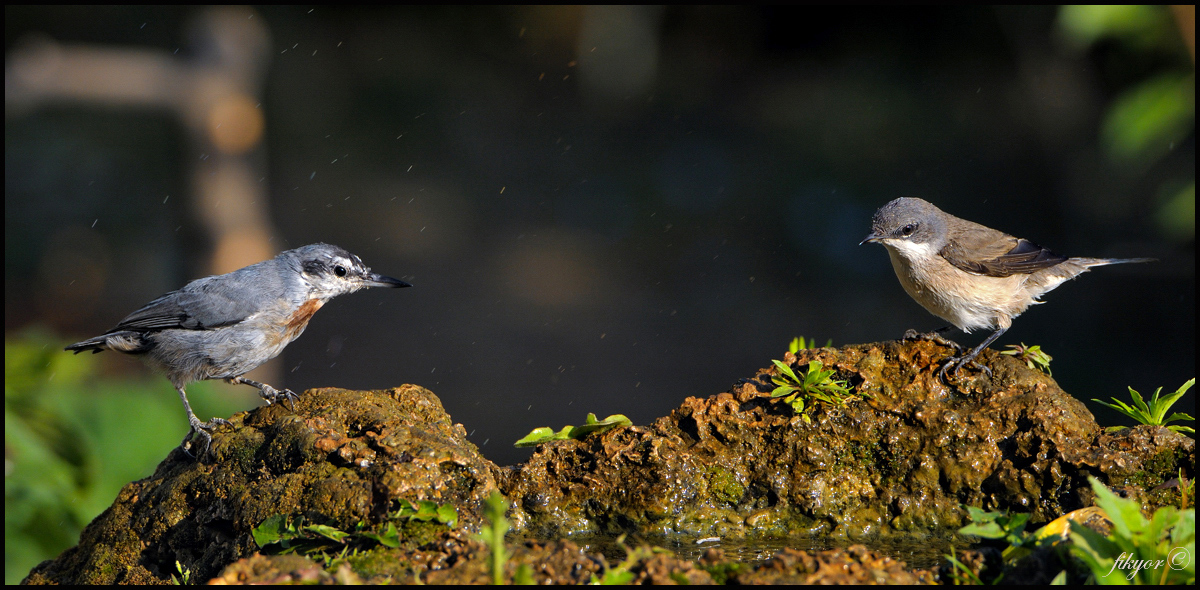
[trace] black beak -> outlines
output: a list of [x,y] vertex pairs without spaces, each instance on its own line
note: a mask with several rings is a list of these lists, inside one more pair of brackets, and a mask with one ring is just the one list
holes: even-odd
[[858,244],[861,245],[870,242],[877,242],[881,237],[873,232],[866,237]]
[[364,282],[370,287],[379,287],[398,288],[411,287],[412,285],[405,281],[382,275],[375,273],[371,273]]

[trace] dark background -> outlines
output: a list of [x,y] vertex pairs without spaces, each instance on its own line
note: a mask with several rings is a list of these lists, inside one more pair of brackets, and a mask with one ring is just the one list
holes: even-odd
[[[712,396],[778,358],[798,334],[839,345],[898,338],[907,328],[929,330],[943,325],[904,294],[881,247],[859,244],[875,209],[897,196],[919,196],[950,212],[1072,255],[1159,258],[1159,263],[1098,269],[1048,295],[996,344],[1037,343],[1054,356],[1054,378],[1082,400],[1174,389],[1195,374],[1194,111],[1156,146],[1123,159],[1104,129],[1122,98],[1158,76],[1193,77],[1193,63],[1170,11],[1148,7],[1145,26],[1080,37],[1055,7],[819,10],[695,7],[600,9],[545,7],[340,9],[256,8],[270,34],[271,54],[260,105],[266,117],[263,170],[276,251],[322,240],[345,247],[380,272],[410,280],[416,288],[349,295],[326,306],[284,354],[277,386],[371,388],[417,383],[433,390],[489,458],[506,465],[529,456],[510,444],[535,427],[582,423],[586,412],[627,414],[638,425],[670,412],[686,396]],[[162,110],[55,102],[17,111],[5,104],[5,337],[34,325],[51,328],[65,343],[102,332],[138,306],[207,272],[214,245],[189,208],[194,153],[176,116]],[[33,39],[156,50],[185,61],[202,55],[186,34],[195,8],[5,7],[6,55]],[[139,364],[105,353],[104,375],[141,374]],[[1103,425],[1131,421],[1087,401]],[[162,396],[177,402],[168,382],[156,377]],[[983,334],[950,336],[973,347]],[[1178,408],[1195,414],[1191,396]]]

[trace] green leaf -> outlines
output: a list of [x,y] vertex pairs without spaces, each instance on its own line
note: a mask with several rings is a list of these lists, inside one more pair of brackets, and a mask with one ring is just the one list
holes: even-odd
[[400,544],[400,537],[399,532],[394,523],[389,521],[384,529],[382,533],[368,532],[363,532],[360,536],[374,540],[382,545],[392,548],[397,548]]
[[772,362],[781,373],[780,377],[790,379],[791,381],[799,383],[801,381],[796,375],[790,366],[778,360],[772,360]]
[[252,535],[256,543],[260,549],[272,543],[278,542],[285,538],[286,525],[287,517],[283,514],[271,516],[258,526],[252,529]]
[[566,426],[560,431],[556,432],[548,427],[540,427],[535,429],[525,436],[514,443],[514,447],[529,447],[555,440],[566,440],[572,426]]
[[773,390],[770,397],[775,398],[782,397],[796,392],[799,390],[795,387],[791,386],[780,386]]
[[[1195,383],[1195,377],[1186,382],[1178,389],[1174,392],[1160,399],[1158,399],[1157,391],[1155,396],[1157,403],[1163,405],[1163,412],[1164,412],[1177,402]],[[1193,418],[1188,417],[1187,419],[1192,420]],[[1160,387],[1158,391],[1162,391]],[[1169,418],[1167,422],[1171,421]]]
[[1006,536],[1006,532],[996,522],[989,522],[985,523],[971,523],[959,529],[959,533],[965,535],[974,535],[982,538],[995,539],[1001,539]]
[[344,542],[346,538],[350,536],[349,533],[328,525],[307,525],[300,530],[304,531],[311,532],[323,537],[334,541],[340,543]]
[[458,514],[456,509],[453,505],[446,504],[437,508],[437,521],[454,529],[458,519]]
[[514,444],[515,447],[528,447],[556,440],[581,439],[593,433],[598,433],[607,431],[617,427],[632,425],[632,421],[622,414],[611,415],[599,421],[593,413],[588,413],[585,424],[580,426],[567,426],[556,432],[548,427],[542,427],[535,429]]

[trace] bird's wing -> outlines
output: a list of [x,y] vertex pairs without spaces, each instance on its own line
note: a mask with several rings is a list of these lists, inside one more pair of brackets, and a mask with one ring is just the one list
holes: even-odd
[[181,289],[159,297],[123,319],[111,332],[124,330],[143,331],[156,331],[168,329],[207,329],[239,323],[257,311],[261,299],[247,289],[231,285],[232,281],[221,281],[225,276],[196,280]]
[[956,234],[939,253],[946,260],[959,269],[970,273],[996,277],[1005,277],[1017,274],[1028,274],[1063,263],[1068,257],[1057,254],[1030,241],[1017,238],[983,226],[977,226]]

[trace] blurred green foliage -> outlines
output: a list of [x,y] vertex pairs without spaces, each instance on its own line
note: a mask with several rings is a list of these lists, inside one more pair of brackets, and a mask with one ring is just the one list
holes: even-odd
[[1103,39],[1114,38],[1140,51],[1150,51],[1160,49],[1171,50],[1180,42],[1171,16],[1165,6],[1127,5],[1068,5],[1061,7],[1059,15],[1059,27],[1069,42],[1079,48],[1085,48]]
[[[54,557],[77,542],[82,528],[111,504],[121,486],[148,475],[185,434],[187,423],[176,393],[163,378],[107,379],[98,376],[100,358],[90,354],[74,355],[61,349],[67,343],[43,330],[31,329],[5,340],[5,583],[17,583],[40,561]],[[227,415],[239,409],[236,400],[222,400],[216,389],[222,386],[209,382],[188,386],[192,403],[201,415]]]
[[1190,134],[1194,125],[1195,103],[1195,76],[1171,72],[1155,76],[1132,87],[1115,98],[1106,114],[1101,132],[1101,139],[1110,159],[1114,162],[1146,167],[1165,156]]
[[1120,497],[1090,475],[1089,480],[1096,495],[1095,502],[1107,515],[1113,525],[1111,534],[1104,536],[1076,522],[1070,522],[1071,553],[1085,562],[1093,575],[1088,584],[1119,584],[1156,585],[1172,584],[1195,585],[1195,510],[1179,510],[1171,506],[1160,507],[1149,519],[1143,514],[1141,505],[1136,501]]
[[[1100,139],[1110,161],[1140,173],[1162,160],[1193,133],[1195,121],[1195,81],[1194,64],[1183,59],[1187,54],[1170,11],[1164,6],[1115,5],[1090,5],[1086,6],[1065,6],[1060,9],[1058,27],[1068,43],[1078,49],[1087,49],[1103,41],[1112,41],[1124,46],[1133,54],[1179,56],[1174,65],[1148,69],[1143,79],[1124,88],[1109,104],[1102,121]],[[1166,237],[1178,241],[1195,239],[1195,185],[1193,172],[1190,178],[1173,177],[1162,181],[1158,193],[1158,211],[1155,218]]]

